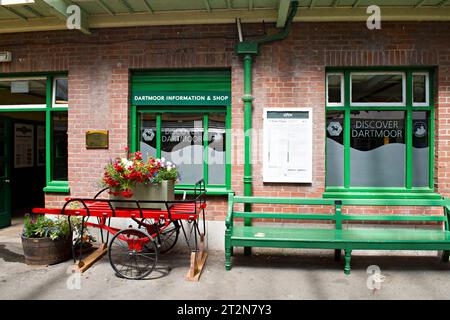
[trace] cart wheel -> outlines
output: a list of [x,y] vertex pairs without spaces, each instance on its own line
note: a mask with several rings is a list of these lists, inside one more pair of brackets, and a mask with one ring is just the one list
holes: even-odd
[[130,279],[142,279],[151,273],[154,269],[156,265],[158,252],[156,244],[150,236],[142,230],[134,229],[123,229],[115,234],[110,243],[108,252],[110,264],[119,277]]
[[162,233],[161,231],[160,237],[161,243],[159,251],[162,254],[166,253],[172,249],[175,245],[178,239],[179,234],[180,230],[180,226],[178,222],[174,220]]

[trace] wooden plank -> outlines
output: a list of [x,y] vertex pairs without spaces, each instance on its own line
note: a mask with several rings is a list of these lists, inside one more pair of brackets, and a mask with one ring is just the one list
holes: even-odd
[[191,253],[190,262],[190,268],[185,278],[187,281],[198,282],[204,267],[206,263],[207,255],[205,251],[204,239],[204,235],[200,235],[200,247],[198,252],[193,252]]
[[98,248],[86,258],[78,262],[79,263],[75,265],[75,271],[78,272],[82,273],[86,271],[89,268],[97,261],[101,258],[102,258],[105,253],[106,255],[107,249],[107,244],[103,244]]

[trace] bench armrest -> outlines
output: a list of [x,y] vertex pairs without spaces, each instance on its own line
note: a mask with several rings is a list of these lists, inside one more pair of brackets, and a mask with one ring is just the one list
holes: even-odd
[[228,205],[227,214],[225,220],[225,224],[227,229],[231,227],[233,223],[233,216],[234,200],[234,196],[233,194],[229,194],[228,199]]

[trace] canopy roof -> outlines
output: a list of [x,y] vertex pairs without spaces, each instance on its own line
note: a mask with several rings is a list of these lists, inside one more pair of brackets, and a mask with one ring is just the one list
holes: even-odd
[[[242,23],[251,22],[276,22],[278,27],[283,27],[287,17],[291,0],[0,0],[0,33],[52,30],[66,30],[67,7],[74,4],[81,8],[83,15],[82,32],[89,33],[89,29],[98,28],[134,26],[201,24],[213,24],[234,23],[236,18],[241,18]],[[366,10],[369,5],[377,4],[382,8],[382,21],[450,21],[450,0],[299,0],[299,9],[294,21],[364,21],[368,16]]]

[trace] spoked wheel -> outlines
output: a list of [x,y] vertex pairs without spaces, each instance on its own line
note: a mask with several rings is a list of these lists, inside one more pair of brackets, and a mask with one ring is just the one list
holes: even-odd
[[156,245],[152,238],[144,231],[136,229],[123,229],[115,234],[110,243],[108,252],[110,264],[119,277],[130,279],[142,279],[151,273],[154,269],[157,262],[158,250]]
[[178,222],[179,221],[173,221],[168,227],[161,232],[160,237],[161,243],[159,252],[162,254],[166,253],[172,249],[175,245],[178,239],[180,231],[180,226]]

